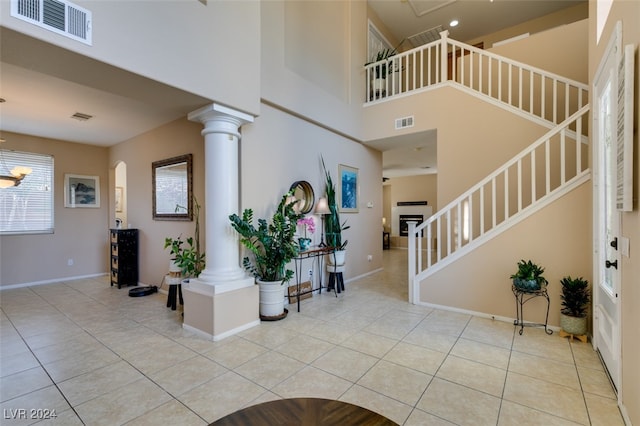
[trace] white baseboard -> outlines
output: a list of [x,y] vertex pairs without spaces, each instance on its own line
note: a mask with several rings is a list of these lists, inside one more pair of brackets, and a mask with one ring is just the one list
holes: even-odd
[[[419,302],[418,305],[432,308],[442,310],[471,315],[478,317],[514,324],[515,318],[506,317],[489,314],[481,312],[474,311],[458,308],[442,305],[435,304],[424,302]],[[560,327],[555,326],[547,325],[547,328],[552,330],[555,332],[560,332]]]
[[0,287],[0,291],[4,290],[21,288],[35,286],[53,284],[59,283],[65,281],[73,281],[83,279],[100,277],[103,276],[108,275],[108,273],[96,273],[98,274],[93,274],[77,276],[66,277],[40,281],[31,282],[1,286]]

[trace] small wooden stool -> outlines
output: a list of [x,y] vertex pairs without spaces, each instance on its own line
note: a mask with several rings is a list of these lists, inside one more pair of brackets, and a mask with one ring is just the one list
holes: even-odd
[[168,296],[167,303],[167,307],[171,307],[172,310],[176,310],[177,306],[177,299],[179,299],[180,306],[184,304],[183,299],[181,288],[182,277],[180,272],[171,272],[167,275],[165,280],[169,286]]
[[579,340],[583,342],[583,343],[587,343],[587,335],[574,335],[570,333],[566,333],[564,330],[560,330],[559,334],[561,338],[562,337],[569,337],[569,339],[570,341],[574,339],[574,338]]
[[343,276],[344,266],[327,265],[326,269],[329,274],[327,290],[335,290],[336,294],[345,291],[344,280]]

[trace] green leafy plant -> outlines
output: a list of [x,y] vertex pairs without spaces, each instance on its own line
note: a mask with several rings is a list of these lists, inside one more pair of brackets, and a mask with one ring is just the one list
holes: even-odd
[[[165,249],[170,247],[170,253],[177,266],[181,268],[182,275],[186,277],[196,277],[203,271],[205,264],[205,254],[198,251],[193,237],[188,237],[184,242],[181,235],[179,237],[174,239],[169,237],[165,238]],[[186,241],[187,247],[182,247]]]
[[342,231],[349,229],[351,227],[346,225],[346,221],[340,224],[340,218],[336,198],[336,190],[330,173],[326,168],[323,157],[322,159],[322,165],[324,172],[326,181],[326,185],[325,189],[327,197],[327,202],[330,212],[325,219],[325,234],[328,246],[334,247],[338,250],[344,250],[349,240],[342,241]]
[[375,79],[385,78],[389,75],[394,71],[392,61],[393,60],[388,59],[397,54],[398,50],[403,43],[407,39],[403,39],[394,49],[386,48],[382,50],[377,52],[375,59],[374,59],[369,62],[365,63],[365,66],[385,60],[385,62],[379,64],[374,67],[375,75]]
[[[201,252],[199,235],[200,231],[199,226],[199,216],[200,206],[194,196],[193,201],[195,220],[195,226],[194,237],[188,237],[186,240],[182,240],[182,235],[176,238],[165,237],[164,249],[170,248],[170,254],[178,267],[180,267],[182,274],[186,277],[197,277],[205,267],[205,253]],[[176,210],[184,207],[177,205]],[[185,241],[188,246],[183,248]]]
[[561,312],[566,315],[576,317],[585,317],[587,314],[587,308],[590,301],[590,296],[589,283],[581,277],[575,279],[568,276],[561,279],[560,282],[562,286],[561,299],[561,303],[562,307]]
[[257,219],[258,227],[254,226],[253,209],[245,209],[241,217],[236,214],[229,215],[232,227],[240,234],[240,243],[252,253],[252,258],[244,256],[243,267],[255,277],[263,281],[275,281],[288,282],[293,276],[294,272],[285,266],[298,254],[298,245],[295,238],[297,223],[304,215],[295,211],[294,206],[298,200],[290,201],[291,191],[283,196],[269,223],[266,219]]
[[534,282],[538,289],[545,287],[548,283],[548,281],[542,274],[544,273],[545,269],[529,260],[527,261],[521,259],[518,263],[518,268],[517,272],[509,277],[514,280],[514,284],[517,287],[536,289],[532,287]]

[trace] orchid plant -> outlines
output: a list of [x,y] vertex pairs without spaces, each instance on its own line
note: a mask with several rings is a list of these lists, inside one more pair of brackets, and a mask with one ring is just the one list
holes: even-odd
[[310,216],[308,217],[304,217],[298,220],[297,223],[298,226],[302,226],[304,230],[304,237],[306,240],[307,236],[307,230],[312,235],[315,231],[315,222],[314,217]]

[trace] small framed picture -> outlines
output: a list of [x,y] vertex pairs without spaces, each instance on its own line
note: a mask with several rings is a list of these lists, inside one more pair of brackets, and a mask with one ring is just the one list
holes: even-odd
[[99,176],[94,176],[70,174],[65,174],[64,187],[64,206],[70,208],[100,208],[100,187]]
[[340,164],[339,167],[339,175],[338,202],[340,212],[349,213],[358,213],[359,184],[358,177],[358,169],[356,168]]

